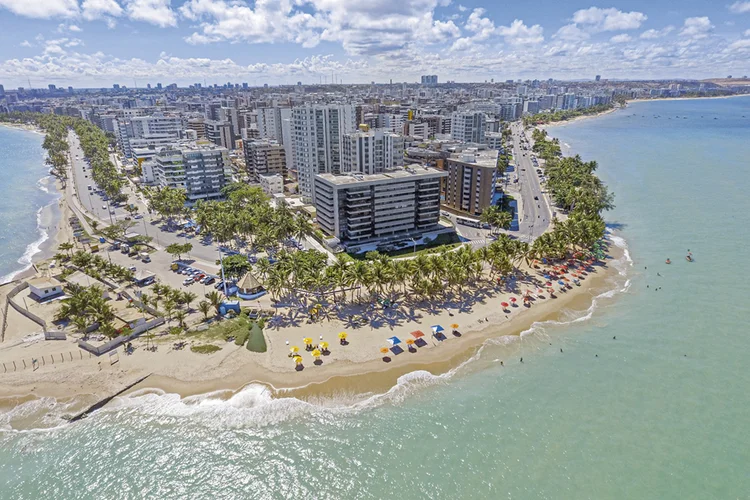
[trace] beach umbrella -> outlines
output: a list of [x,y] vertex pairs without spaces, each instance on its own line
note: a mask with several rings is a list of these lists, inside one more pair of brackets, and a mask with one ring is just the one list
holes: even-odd
[[540,288],[538,290],[537,288],[537,293],[539,294],[544,293],[544,290]]
[[501,302],[501,306],[504,308],[506,308],[510,305],[506,302]]
[[566,282],[570,281],[569,278],[565,277],[561,278],[564,279],[562,280]]
[[408,339],[404,342],[406,342],[406,344],[410,346],[414,344],[415,342],[415,340],[413,339]]
[[298,355],[293,357],[294,360],[297,365],[302,364],[302,357]]
[[329,346],[329,343],[327,342],[322,342],[321,341],[320,346],[323,350],[327,350]]
[[389,351],[390,350],[386,347],[382,347],[381,349],[380,347],[380,352],[383,354],[387,354]]
[[551,287],[552,285],[552,283],[548,281],[546,284],[547,287]]
[[293,346],[290,348],[290,352],[294,354],[295,354],[299,352],[299,347],[295,346]]
[[444,331],[444,328],[440,325],[435,325],[431,327],[433,333],[438,333]]
[[338,334],[338,338],[343,340],[347,338],[347,336],[346,332],[341,332]]
[[419,330],[411,332],[411,335],[416,339],[423,337],[424,337],[424,333],[422,331]]
[[514,297],[511,297],[510,300],[510,302],[516,304],[514,303],[518,300]]
[[452,329],[456,329],[460,326],[459,325],[455,323],[450,325]]
[[565,282],[561,280],[558,280],[558,284],[561,285],[565,285]]
[[319,358],[321,355],[321,351],[317,349],[316,349],[312,351],[311,354],[314,358]]
[[304,338],[303,341],[305,345],[311,345],[312,343],[312,338],[306,337],[308,338]]

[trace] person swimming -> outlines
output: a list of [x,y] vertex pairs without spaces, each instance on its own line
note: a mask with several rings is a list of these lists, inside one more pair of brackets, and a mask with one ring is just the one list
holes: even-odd
[[666,264],[671,264],[671,261],[668,257],[666,260]]

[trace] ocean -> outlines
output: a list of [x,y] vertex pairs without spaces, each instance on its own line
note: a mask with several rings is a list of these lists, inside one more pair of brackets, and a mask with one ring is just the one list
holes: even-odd
[[44,163],[46,155],[42,147],[44,136],[35,132],[0,126],[0,284],[11,280],[16,273],[30,267],[33,258],[54,233],[54,228],[48,227],[58,223],[59,217],[56,202],[61,197],[55,188],[53,177],[48,175],[49,168]]
[[[0,417],[0,484],[3,498],[323,498],[732,499],[750,497],[750,388],[748,319],[750,315],[750,287],[744,273],[750,246],[749,202],[750,98],[635,103],[619,112],[550,129],[570,151],[599,162],[599,173],[616,193],[616,209],[607,214],[615,243],[627,249],[625,260],[611,263],[622,272],[590,310],[570,314],[570,321],[538,325],[518,338],[500,338],[488,343],[472,361],[444,376],[416,372],[405,376],[385,395],[347,396],[313,402],[271,398],[262,386],[250,386],[226,401],[217,394],[181,399],[177,395],[145,392],[117,400],[110,407],[75,425],[59,424],[60,405],[49,399],[28,403]],[[29,431],[12,430],[14,421],[41,414],[48,428]],[[689,248],[695,262],[685,260]]]

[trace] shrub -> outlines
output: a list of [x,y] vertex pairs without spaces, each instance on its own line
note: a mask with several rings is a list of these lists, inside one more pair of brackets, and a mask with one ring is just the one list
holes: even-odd
[[211,354],[221,350],[221,347],[215,345],[209,344],[203,345],[195,345],[191,346],[191,351],[196,353],[203,354]]

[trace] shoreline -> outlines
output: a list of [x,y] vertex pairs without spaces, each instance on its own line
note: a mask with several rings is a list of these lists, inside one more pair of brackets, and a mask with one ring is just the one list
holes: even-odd
[[[547,299],[507,321],[492,322],[482,328],[466,328],[461,338],[451,338],[437,346],[419,349],[418,354],[403,353],[391,363],[384,363],[379,356],[362,362],[337,362],[319,367],[309,366],[301,374],[291,369],[279,372],[245,358],[236,370],[222,370],[220,365],[239,352],[242,356],[247,352],[241,347],[230,353],[210,370],[207,377],[200,376],[204,367],[192,365],[192,377],[174,377],[153,369],[154,374],[124,393],[121,397],[135,397],[147,394],[176,394],[183,398],[197,396],[227,399],[248,388],[260,385],[274,398],[294,398],[311,401],[334,398],[346,393],[351,398],[360,399],[387,394],[409,380],[431,378],[442,380],[466,369],[483,369],[475,361],[479,360],[484,349],[498,346],[502,352],[506,344],[509,348],[508,354],[519,345],[515,342],[539,325],[551,324],[563,326],[589,318],[602,297],[609,297],[623,291],[622,282],[627,278],[624,267],[631,264],[626,248],[615,243],[622,238],[609,235],[610,247],[607,261],[578,286],[554,299]],[[13,407],[20,403],[52,398],[68,412],[73,412],[131,383],[146,373],[145,367],[124,367],[123,363],[130,360],[121,358],[116,366],[96,369],[97,358],[92,358],[85,369],[62,370],[49,377],[20,373],[0,386],[0,408]],[[179,356],[187,352],[173,352],[167,356]],[[428,326],[428,321],[418,326],[424,331]],[[274,338],[274,332],[269,331],[266,336]],[[467,318],[455,318],[464,324]],[[34,380],[22,381],[29,376]],[[475,311],[466,314],[476,316]]]

